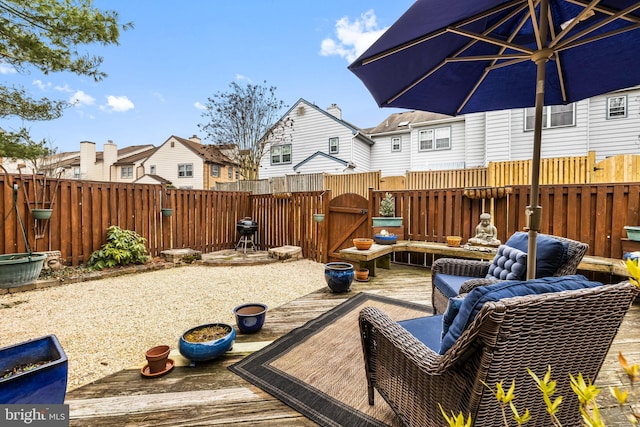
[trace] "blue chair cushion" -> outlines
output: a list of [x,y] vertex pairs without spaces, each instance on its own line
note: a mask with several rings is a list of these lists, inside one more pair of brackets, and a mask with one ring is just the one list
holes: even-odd
[[[568,254],[568,244],[552,237],[539,234],[537,238],[536,263],[536,278],[553,276],[560,266],[566,262]],[[524,232],[516,232],[508,239],[505,245],[518,249],[526,253],[528,252],[528,233]]]
[[406,320],[397,322],[420,341],[435,352],[438,352],[441,346],[442,328],[443,320],[442,322],[443,315],[432,315],[434,316],[429,316]]
[[523,280],[526,278],[527,262],[527,253],[518,249],[504,245],[500,245],[496,254],[489,268],[486,278],[496,278],[502,280]]
[[460,292],[460,289],[463,283],[469,280],[474,279],[478,279],[478,277],[459,276],[446,274],[436,274],[433,279],[433,283],[435,287],[439,289],[443,294],[449,298],[457,296]]
[[464,299],[463,297],[458,296],[449,298],[449,301],[446,309],[443,314],[442,325],[442,336],[443,338],[448,331],[450,326],[457,315]]
[[602,283],[590,281],[582,275],[570,275],[568,276],[548,277],[526,281],[505,281],[486,286],[482,286],[474,289],[465,297],[458,314],[453,321],[443,339],[439,353],[444,354],[455,342],[473,320],[486,301],[497,301],[504,298],[579,289],[600,286]]

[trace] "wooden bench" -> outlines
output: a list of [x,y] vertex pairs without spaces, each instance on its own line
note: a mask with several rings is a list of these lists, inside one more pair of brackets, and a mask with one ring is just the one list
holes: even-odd
[[[387,245],[373,244],[369,250],[359,250],[353,247],[340,250],[338,256],[342,259],[359,263],[360,268],[368,268],[371,276],[375,276],[376,267],[390,269],[391,254],[395,252],[412,252],[463,258],[485,260],[490,261],[495,257],[496,249],[489,250],[473,250],[462,247],[451,247],[443,243],[416,241],[399,241],[395,244]],[[623,260],[619,259],[608,258],[586,255],[578,266],[578,270],[601,272],[624,277],[629,277],[628,271]]]

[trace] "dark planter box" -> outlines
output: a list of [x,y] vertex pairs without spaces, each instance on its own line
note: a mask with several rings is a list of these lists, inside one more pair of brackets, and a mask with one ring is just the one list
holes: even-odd
[[[0,404],[63,404],[66,392],[68,371],[68,359],[55,335],[50,335],[6,347],[0,349]],[[15,367],[43,361],[51,361],[43,365],[31,370],[3,378],[6,372],[11,370]]]

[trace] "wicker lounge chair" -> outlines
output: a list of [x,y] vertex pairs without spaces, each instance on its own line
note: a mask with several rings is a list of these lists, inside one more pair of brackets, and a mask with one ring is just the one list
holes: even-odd
[[[494,278],[486,278],[491,264],[485,261],[450,258],[442,258],[435,261],[432,266],[432,302],[434,313],[443,313],[446,309],[450,297],[470,292],[475,287],[494,283],[500,279]],[[539,234],[538,241],[560,242],[565,246],[566,251],[561,263],[552,272],[539,267],[536,277],[572,275],[576,273],[577,268],[587,251],[589,246],[585,243],[562,237],[543,234]],[[509,246],[512,241],[519,239],[520,244],[526,243],[526,232],[517,232],[504,245]],[[539,247],[537,257],[539,266],[545,255],[544,248]],[[554,253],[548,253],[552,260],[560,260]],[[448,275],[441,278],[436,277],[439,275]]]
[[516,406],[521,413],[528,407],[533,417],[527,426],[549,426],[550,422],[541,395],[525,368],[530,368],[541,378],[550,365],[552,370],[552,378],[558,382],[557,396],[564,396],[558,417],[565,426],[581,424],[576,395],[570,389],[568,375],[582,373],[585,378],[595,380],[624,316],[639,290],[628,281],[617,284],[508,298],[484,303],[477,314],[449,349],[442,354],[426,345],[408,330],[438,334],[442,324],[442,314],[397,323],[376,307],[365,307],[360,314],[360,326],[368,385],[369,403],[373,404],[375,387],[407,426],[440,427],[446,424],[437,404],[441,404],[447,414],[470,414],[476,426],[498,426],[502,417],[497,401],[485,384],[495,388],[497,382],[504,380],[505,390],[516,380]]

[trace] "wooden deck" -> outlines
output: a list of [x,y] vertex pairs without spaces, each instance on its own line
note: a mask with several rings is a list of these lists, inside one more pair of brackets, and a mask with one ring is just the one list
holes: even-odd
[[[247,425],[256,426],[311,426],[315,424],[279,401],[230,372],[227,367],[241,359],[248,352],[261,347],[278,337],[314,318],[359,292],[367,292],[430,305],[430,270],[423,268],[393,264],[390,270],[379,270],[378,275],[369,282],[354,282],[350,293],[333,295],[327,288],[308,295],[281,307],[269,310],[264,328],[259,333],[252,335],[239,334],[232,354],[228,354],[214,361],[194,367],[177,366],[168,374],[162,377],[149,379],[141,376],[139,367],[122,371],[67,393],[67,402],[70,406],[70,426],[114,426],[118,425],[153,426],[204,426],[208,425],[227,426]],[[596,384],[604,389],[599,400],[600,406],[612,405],[606,386],[619,384],[623,376],[617,362],[617,353],[622,350],[630,363],[640,363],[640,303],[636,302],[628,314],[606,360]],[[607,415],[608,426],[629,425],[619,417],[617,408],[604,408],[600,410]]]

